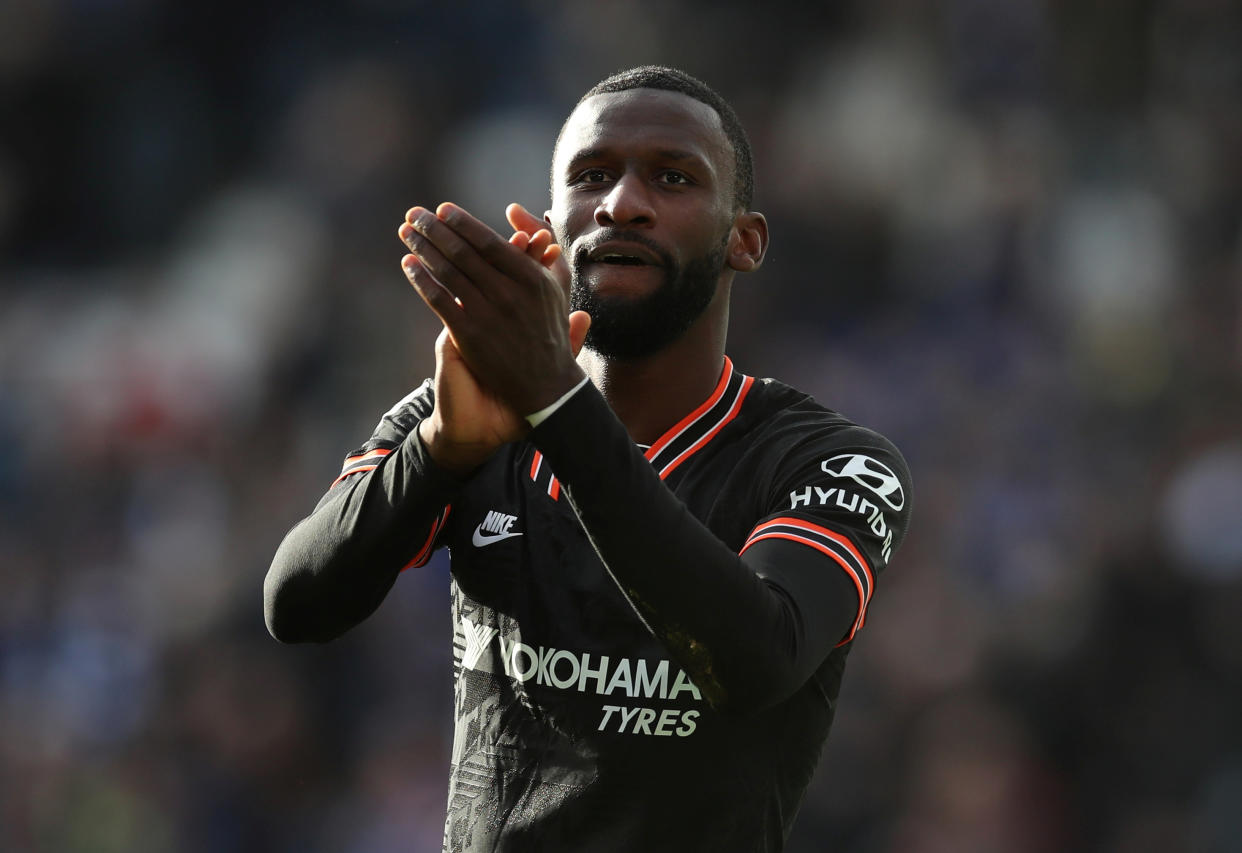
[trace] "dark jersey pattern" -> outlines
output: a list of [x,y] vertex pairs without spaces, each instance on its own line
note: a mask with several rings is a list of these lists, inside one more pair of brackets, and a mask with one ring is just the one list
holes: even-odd
[[[405,569],[424,563],[438,546],[451,550],[456,725],[444,846],[447,851],[749,851],[781,849],[828,734],[848,650],[865,617],[875,582],[905,533],[911,498],[905,462],[889,442],[776,381],[745,377],[728,360],[715,392],[649,449],[621,448],[593,389],[585,389],[524,441],[504,447],[464,484],[443,489],[444,506],[398,522]],[[683,526],[700,523],[711,532],[756,588],[716,587],[710,578],[672,591],[693,619],[656,620],[652,590],[680,574],[678,566],[649,565]],[[432,408],[431,385],[426,383],[385,415],[371,440],[348,458],[332,493],[382,475],[390,456],[418,442],[414,427]],[[761,620],[728,626],[723,639],[703,640],[701,621],[758,595],[795,614],[787,631],[774,632]],[[651,476],[637,467],[646,464],[681,502],[674,506],[635,506],[628,478]],[[775,647],[804,660],[780,686],[747,675]],[[824,599],[849,612],[843,632],[816,643],[815,628],[830,617]],[[573,453],[599,435],[600,454],[581,464]],[[649,566],[655,585],[624,566]],[[595,479],[621,486],[607,491],[591,484]]]

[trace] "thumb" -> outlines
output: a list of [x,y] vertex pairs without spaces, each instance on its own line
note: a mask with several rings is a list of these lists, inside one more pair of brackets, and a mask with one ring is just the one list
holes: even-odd
[[572,352],[576,358],[582,348],[591,323],[591,317],[587,312],[578,310],[571,313],[568,318],[569,326],[569,339]]
[[436,359],[437,370],[442,369],[446,364],[464,361],[449,329],[446,325],[440,332],[435,342],[434,348]]

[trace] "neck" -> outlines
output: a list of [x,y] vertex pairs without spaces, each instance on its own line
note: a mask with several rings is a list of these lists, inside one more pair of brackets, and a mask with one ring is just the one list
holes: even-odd
[[680,338],[659,352],[641,359],[624,361],[614,360],[584,348],[578,359],[580,365],[603,395],[637,444],[651,445],[687,414],[709,397],[719,380],[723,366],[728,303],[727,288],[721,288],[713,302],[695,324]]

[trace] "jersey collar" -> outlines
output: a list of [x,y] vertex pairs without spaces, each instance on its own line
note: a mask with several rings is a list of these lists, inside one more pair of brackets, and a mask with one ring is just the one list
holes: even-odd
[[660,437],[644,454],[656,469],[662,479],[667,478],[675,469],[714,439],[726,425],[738,415],[746,396],[755,380],[735,370],[730,359],[726,355],[721,376],[714,390],[706,400]]

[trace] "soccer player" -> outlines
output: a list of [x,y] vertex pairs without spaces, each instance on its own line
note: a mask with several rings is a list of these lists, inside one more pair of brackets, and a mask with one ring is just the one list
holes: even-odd
[[911,506],[907,465],[890,442],[777,381],[746,376],[724,355],[733,274],[757,269],[768,245],[767,222],[753,210],[750,146],[732,108],[704,83],[673,69],[646,66],[609,77],[586,93],[564,124],[553,155],[551,209],[541,221],[514,204],[507,212],[515,233],[507,240],[456,205],[411,209],[398,233],[410,252],[401,263],[413,286],[446,327],[436,343],[436,375],[385,414],[371,437],[346,459],[340,475],[312,513],[286,535],[265,581],[265,615],[272,634],[282,641],[328,641],[369,616],[404,569],[423,564],[439,546],[451,549],[456,721],[444,845],[446,851],[776,851],[784,844],[829,730],[847,655],[862,627],[877,578],[904,536]]

